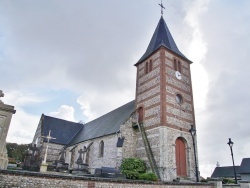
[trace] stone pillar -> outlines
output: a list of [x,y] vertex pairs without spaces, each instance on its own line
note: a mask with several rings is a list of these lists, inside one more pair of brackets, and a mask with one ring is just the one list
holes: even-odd
[[208,181],[210,182],[208,183],[213,183],[214,184],[214,188],[222,188],[222,180],[220,179],[212,179]]
[[[11,120],[13,114],[15,114],[14,106],[12,106],[5,104],[0,100],[0,169],[6,169],[7,167],[8,161],[8,157],[6,147],[6,139],[9,128],[9,127]],[[0,97],[3,97],[4,95],[0,89]]]
[[250,188],[250,181],[239,181],[240,185],[241,188]]

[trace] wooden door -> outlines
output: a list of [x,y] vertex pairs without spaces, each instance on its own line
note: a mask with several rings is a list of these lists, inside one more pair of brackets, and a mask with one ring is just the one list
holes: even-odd
[[176,160],[177,172],[177,176],[180,177],[185,177],[187,176],[186,163],[186,153],[185,144],[183,140],[184,139],[178,138],[177,138],[175,143],[176,147],[175,149],[176,153]]

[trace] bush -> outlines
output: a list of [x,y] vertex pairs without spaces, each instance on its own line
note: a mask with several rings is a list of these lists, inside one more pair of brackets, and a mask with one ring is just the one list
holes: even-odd
[[136,158],[126,158],[128,159],[123,159],[121,166],[121,172],[127,177],[125,178],[132,179],[139,179],[139,174],[141,173],[145,173],[146,171],[146,166],[144,161],[140,159]]
[[208,182],[208,180],[203,178],[203,179],[200,180],[200,182],[205,182],[203,183]]
[[223,184],[235,184],[235,180],[231,179],[227,179],[225,177],[222,181]]
[[135,171],[123,170],[122,173],[123,174],[125,175],[127,179],[139,179],[139,175],[141,175],[139,173]]
[[156,181],[158,179],[156,175],[154,173],[150,172],[151,173],[147,173],[139,174],[139,179],[141,180]]

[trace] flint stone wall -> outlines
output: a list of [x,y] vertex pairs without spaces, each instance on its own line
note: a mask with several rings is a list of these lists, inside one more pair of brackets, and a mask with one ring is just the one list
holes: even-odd
[[[116,161],[120,161],[122,160],[118,157],[120,154],[116,145],[118,139],[118,135],[114,134],[111,135],[97,138],[80,143],[67,148],[66,153],[66,157],[65,161],[70,165],[69,167],[73,169],[78,169],[78,165],[74,162],[76,162],[79,156],[79,151],[80,149],[84,149],[84,147],[88,147],[89,144],[91,144],[90,148],[89,146],[88,156],[86,152],[82,155],[83,163],[90,165],[89,166],[89,172],[93,174],[96,168],[107,167],[111,167],[116,168],[117,166],[116,165],[121,163]],[[103,156],[99,156],[100,146],[100,142],[103,141],[104,143],[104,152]]]
[[83,177],[69,175],[49,174],[36,173],[15,171],[0,170],[0,187],[16,187],[39,188],[44,188],[42,187],[51,188],[59,187],[68,188],[118,188],[116,187],[123,188],[150,188],[154,187],[161,188],[177,188],[181,187],[188,188],[214,188],[213,184],[203,183],[191,183],[169,182],[164,182],[166,183],[158,182],[135,181],[130,180],[112,179],[105,179],[90,177]]

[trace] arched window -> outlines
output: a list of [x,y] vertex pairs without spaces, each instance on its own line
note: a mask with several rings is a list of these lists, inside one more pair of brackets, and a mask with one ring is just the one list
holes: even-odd
[[182,67],[181,62],[179,59],[178,62],[175,58],[174,61],[174,70],[179,72],[182,73]]
[[178,71],[177,62],[175,58],[174,60],[174,70],[177,71]]
[[146,62],[145,67],[145,73],[146,75],[149,71],[149,66],[148,62]]
[[143,109],[141,106],[138,110],[138,122],[141,123],[143,122]]
[[175,98],[177,103],[180,105],[183,103],[183,99],[182,95],[178,94],[177,94]]
[[181,67],[181,63],[182,62],[178,61],[178,70],[181,74],[182,70]]
[[152,71],[152,66],[153,68],[152,64],[152,60],[150,60],[149,65],[149,72]]
[[104,144],[103,139],[99,144],[99,157],[103,157],[104,153]]

